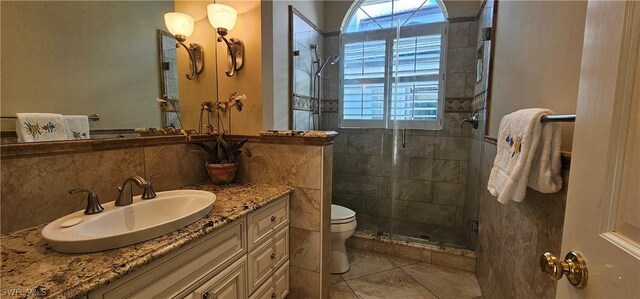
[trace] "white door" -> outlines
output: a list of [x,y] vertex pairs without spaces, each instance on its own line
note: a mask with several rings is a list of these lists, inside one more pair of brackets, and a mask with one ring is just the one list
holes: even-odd
[[574,288],[565,277],[558,281],[557,298],[640,298],[640,82],[639,46],[640,34],[640,2],[589,1],[587,13],[576,123],[562,246],[562,255],[557,258],[563,260],[566,252],[577,251],[585,258],[588,275],[587,285],[582,289]]

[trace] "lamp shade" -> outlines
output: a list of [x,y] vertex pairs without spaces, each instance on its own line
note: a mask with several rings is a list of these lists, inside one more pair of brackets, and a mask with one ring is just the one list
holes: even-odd
[[180,36],[189,37],[193,33],[194,27],[194,18],[187,14],[182,13],[178,12],[171,12],[164,15],[165,23],[169,32],[175,36],[182,35]]
[[236,23],[237,19],[237,11],[233,8],[229,6],[221,4],[209,4],[207,8],[208,19],[211,25],[215,28],[223,28],[229,30],[233,29]]

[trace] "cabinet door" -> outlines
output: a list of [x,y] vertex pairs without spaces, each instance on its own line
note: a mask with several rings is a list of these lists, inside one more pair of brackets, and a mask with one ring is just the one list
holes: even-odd
[[185,292],[195,284],[214,276],[224,268],[246,252],[246,240],[245,236],[246,228],[244,219],[239,219],[223,228],[188,245],[143,267],[108,285],[89,294],[89,299],[132,298],[165,298],[177,296]]
[[247,298],[246,279],[246,263],[244,257],[236,262],[231,266],[205,283],[193,293],[193,299],[228,299]]
[[289,292],[289,263],[288,261],[278,269],[275,274],[273,279],[274,279],[276,298],[282,299],[286,298]]

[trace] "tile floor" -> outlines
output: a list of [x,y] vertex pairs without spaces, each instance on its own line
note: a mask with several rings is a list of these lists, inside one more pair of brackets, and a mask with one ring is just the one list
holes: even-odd
[[472,299],[482,298],[482,296],[475,273],[406,259],[352,248],[347,248],[351,267],[350,271],[341,275],[331,275],[330,298],[334,299],[367,298],[410,298],[461,299],[465,298]]

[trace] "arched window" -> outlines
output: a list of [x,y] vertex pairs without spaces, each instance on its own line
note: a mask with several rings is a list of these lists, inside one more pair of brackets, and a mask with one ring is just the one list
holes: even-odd
[[443,103],[444,99],[447,19],[446,12],[437,0],[364,0],[355,2],[343,22],[341,40],[341,48],[343,60],[341,71],[341,92],[340,127],[390,128],[395,127],[415,129],[441,129],[442,123]]

